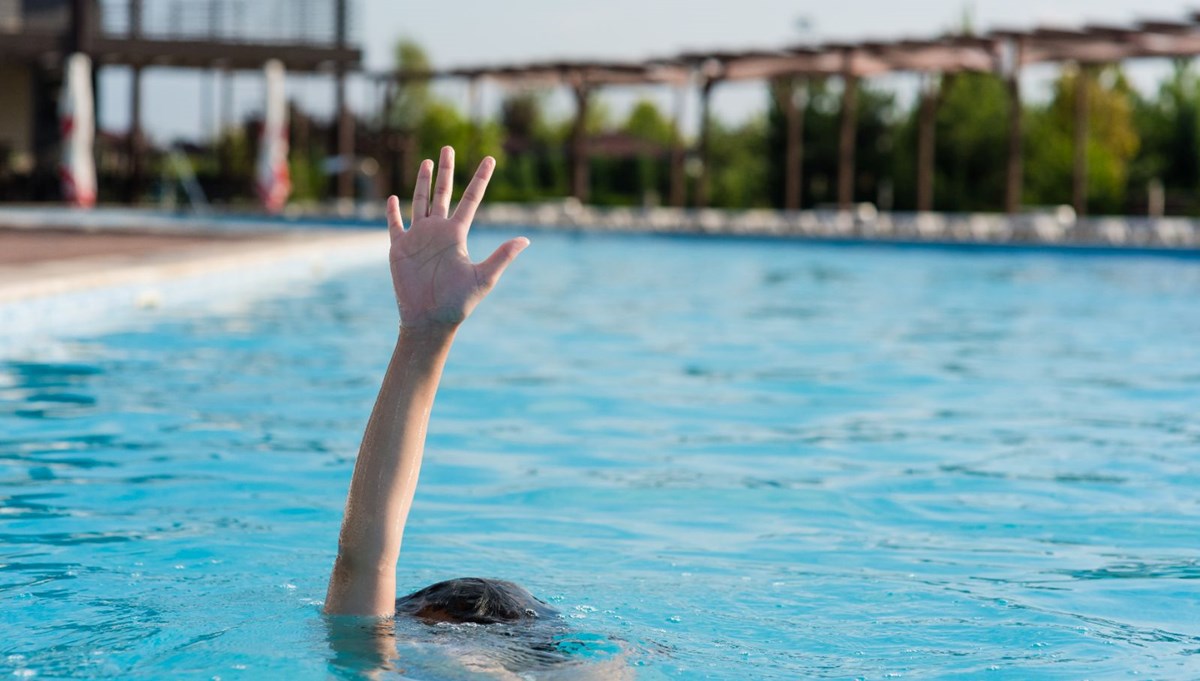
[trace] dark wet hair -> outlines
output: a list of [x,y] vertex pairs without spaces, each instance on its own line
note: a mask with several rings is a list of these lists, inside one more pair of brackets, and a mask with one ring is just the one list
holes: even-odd
[[430,622],[490,624],[532,622],[548,618],[558,618],[558,612],[520,586],[508,581],[478,578],[459,578],[434,584],[396,600],[395,611],[397,615],[409,616]]

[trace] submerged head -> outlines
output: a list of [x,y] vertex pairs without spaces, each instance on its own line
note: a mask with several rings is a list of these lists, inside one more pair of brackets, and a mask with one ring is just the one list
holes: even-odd
[[531,622],[558,615],[555,610],[518,585],[508,581],[477,578],[459,578],[434,584],[396,600],[396,614],[410,616],[429,622],[490,624]]

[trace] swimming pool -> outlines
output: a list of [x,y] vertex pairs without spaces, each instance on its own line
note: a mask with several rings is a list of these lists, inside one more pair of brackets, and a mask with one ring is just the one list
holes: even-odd
[[[512,578],[557,605],[586,643],[619,646],[644,679],[951,678],[1196,678],[1200,664],[1200,260],[809,245],[793,242],[535,234],[533,245],[459,335],[433,416],[426,464],[401,558],[400,590],[463,574]],[[351,677],[375,665],[378,653],[347,644],[319,613],[356,446],[394,337],[394,303],[382,267],[363,269],[237,310],[157,316],[119,333],[79,337],[46,361],[4,362],[0,372],[0,671],[17,676],[210,679]],[[442,678],[430,648],[400,642],[397,656],[410,678]],[[484,254],[504,235],[482,233],[473,251]]]

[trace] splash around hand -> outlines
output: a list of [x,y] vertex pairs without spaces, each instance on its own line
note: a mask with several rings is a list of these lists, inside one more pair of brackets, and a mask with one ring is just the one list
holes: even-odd
[[404,230],[397,196],[388,197],[386,213],[391,243],[390,264],[396,300],[400,310],[401,326],[406,329],[454,328],[467,318],[475,307],[493,288],[506,268],[530,242],[524,236],[512,239],[499,246],[488,258],[478,263],[472,263],[467,250],[467,236],[495,166],[495,159],[487,156],[481,163],[454,212],[450,213],[454,165],[454,150],[448,146],[442,148],[437,170],[437,178],[430,193],[434,165],[431,160],[423,161],[418,172],[412,205],[412,225]]

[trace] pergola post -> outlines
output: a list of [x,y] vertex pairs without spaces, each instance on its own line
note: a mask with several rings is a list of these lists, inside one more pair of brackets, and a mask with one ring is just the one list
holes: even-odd
[[701,88],[701,108],[698,153],[700,162],[699,166],[700,174],[697,180],[695,195],[695,207],[700,208],[708,208],[710,197],[710,148],[711,126],[711,99],[712,91],[719,79],[711,76],[705,76]]
[[1074,99],[1074,145],[1072,203],[1077,217],[1083,217],[1087,210],[1087,194],[1088,168],[1087,153],[1089,100],[1088,93],[1088,66],[1082,62],[1077,64]]
[[923,77],[918,114],[916,180],[916,208],[918,212],[933,211],[936,118],[940,95],[940,86],[937,75],[926,73]]
[[470,76],[468,80],[468,104],[469,140],[467,152],[467,162],[466,167],[471,168],[479,161],[482,155],[482,122],[481,102],[479,90],[479,76]]
[[220,82],[219,105],[219,114],[217,138],[233,125],[234,118],[233,107],[233,71],[227,66],[223,66],[219,71]]
[[[131,69],[130,120],[127,142],[127,154],[129,159],[125,201],[130,204],[136,204],[140,195],[142,180],[142,148],[141,87],[142,65],[136,64]],[[132,39],[140,39],[142,35],[142,0],[131,0],[128,7],[129,35]]]
[[797,102],[797,98],[802,95],[803,90],[797,87],[796,78],[791,76],[778,79],[775,90],[779,106],[783,110],[785,125],[784,183],[783,206],[785,210],[795,211],[800,209],[802,194],[802,165],[803,147],[804,105]]
[[380,165],[381,184],[385,195],[403,190],[397,184],[395,145],[395,137],[392,118],[392,113],[395,96],[395,80],[388,78],[384,84],[380,131],[381,160]]
[[127,143],[127,152],[129,159],[127,184],[126,189],[126,201],[130,204],[136,204],[140,195],[142,180],[142,122],[141,113],[142,85],[141,81],[142,69],[141,65],[134,65],[131,70],[130,122]]
[[413,80],[402,73],[394,73],[388,81],[391,87],[388,98],[387,125],[391,168],[393,181],[401,191],[407,191],[414,186],[418,167],[417,149],[414,131],[411,127],[395,124],[392,108],[402,96],[404,90]]
[[337,179],[337,197],[341,199],[352,200],[354,196],[354,123],[346,101],[346,75],[344,69],[339,65],[336,77],[336,92],[335,96],[337,116],[336,128],[337,144],[337,155],[341,162]]
[[[346,70],[344,64],[338,63],[335,77],[336,81],[335,103],[337,114],[337,155],[342,162],[337,178],[337,198],[351,201],[354,197],[354,122],[346,100]],[[335,26],[336,46],[346,47],[347,19],[347,11],[346,0],[337,0],[335,6]]]
[[143,14],[142,10],[143,0],[130,0],[128,9],[129,37],[135,39],[140,39],[142,36],[142,18]]
[[95,7],[99,5],[91,0],[71,0],[71,30],[69,35],[70,51],[90,54],[92,45],[93,31],[95,24]]
[[586,83],[579,81],[572,86],[576,102],[576,114],[571,139],[571,195],[583,204],[589,200],[589,160],[587,148],[587,119],[590,97],[590,89]]
[[844,67],[842,77],[843,87],[840,118],[838,167],[838,209],[849,210],[852,206],[854,198],[855,151],[857,103],[857,78],[852,69],[853,54],[850,48],[843,52]]
[[685,112],[687,93],[687,87],[678,84],[675,89],[675,101],[673,125],[673,139],[670,154],[670,175],[669,204],[674,207],[685,207],[686,201],[685,155],[682,121]]
[[1023,108],[1020,85],[1020,77],[1023,54],[1023,45],[1021,40],[1014,40],[1009,45],[1011,62],[1006,69],[1007,88],[1009,97],[1008,143],[1007,147],[1005,196],[1004,200],[1005,212],[1011,215],[1019,212],[1022,199],[1023,176],[1022,155],[1023,139],[1022,126]]

